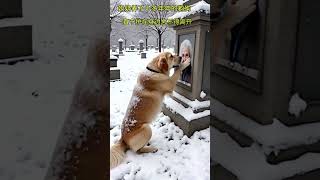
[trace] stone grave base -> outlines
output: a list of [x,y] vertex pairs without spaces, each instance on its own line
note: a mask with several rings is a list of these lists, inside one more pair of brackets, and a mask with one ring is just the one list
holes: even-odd
[[141,52],[141,59],[146,59],[146,53],[145,52]]
[[[168,108],[164,102],[164,104],[162,108],[163,113],[167,116],[169,116],[172,121],[183,130],[184,134],[188,136],[189,137],[191,137],[195,131],[197,131],[205,129],[209,127],[210,123],[210,115],[191,120],[191,121],[186,119],[184,115],[185,114],[180,114],[176,112],[174,112],[169,106]],[[181,105],[185,107],[183,108],[190,108],[189,106],[178,99],[178,98],[171,96],[170,98]],[[208,108],[204,108],[193,112],[196,113],[194,114],[200,113],[206,110],[209,110],[210,108],[209,106]]]
[[120,80],[120,69],[116,68],[110,68],[110,81]]

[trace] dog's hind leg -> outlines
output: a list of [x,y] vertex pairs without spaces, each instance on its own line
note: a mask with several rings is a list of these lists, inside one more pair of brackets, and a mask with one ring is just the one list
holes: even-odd
[[149,125],[147,124],[143,124],[139,130],[138,129],[139,132],[133,136],[126,142],[130,149],[138,153],[142,153],[153,152],[157,151],[157,149],[152,147],[146,146],[145,146],[149,141],[150,140],[152,135],[152,131]]

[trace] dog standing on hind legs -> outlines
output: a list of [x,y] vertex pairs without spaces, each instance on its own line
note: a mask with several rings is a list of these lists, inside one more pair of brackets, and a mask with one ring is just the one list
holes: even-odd
[[[162,102],[165,95],[173,92],[175,86],[183,70],[190,65],[190,59],[182,63],[181,62],[181,58],[168,52],[161,53],[156,57],[147,65],[146,70],[139,74],[136,85],[133,91],[132,96],[122,123],[120,140],[112,146],[110,153],[110,168],[113,168],[120,164],[124,158],[126,150],[130,149],[138,153],[156,152],[157,148],[145,145],[150,141],[152,135],[152,131],[149,125],[160,111]],[[175,68],[173,75],[169,77],[169,70]]]

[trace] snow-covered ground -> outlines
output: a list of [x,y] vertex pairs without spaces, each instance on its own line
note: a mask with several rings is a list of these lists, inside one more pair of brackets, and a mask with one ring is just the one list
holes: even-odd
[[50,63],[40,61],[19,63],[13,66],[0,65],[0,82],[1,86],[0,95],[1,118],[0,127],[0,141],[2,145],[0,149],[0,180],[29,180],[42,179],[46,172],[53,151],[56,143],[56,140],[69,108],[71,97],[75,83],[79,78],[84,66],[84,62],[73,60],[64,60],[62,61],[53,61]]
[[19,63],[13,66],[0,65],[0,113],[1,117],[0,126],[0,140],[1,144],[0,153],[0,180],[38,180],[43,179],[56,143],[56,140],[69,108],[73,87],[83,71],[87,54],[87,46],[92,35],[96,35],[101,33],[105,33],[105,26],[106,12],[105,14],[106,1],[98,1],[74,0],[67,1],[61,0],[30,0],[28,1],[22,1],[23,18],[9,18],[0,20],[0,27],[23,25],[32,25],[33,29],[33,50],[35,55],[39,58],[39,62],[27,62]]
[[[151,126],[153,133],[150,144],[160,149],[156,153],[142,154],[136,154],[130,150],[126,152],[126,157],[123,163],[111,171],[111,179],[115,180],[119,179],[132,180],[130,179],[143,180],[155,179],[158,180],[176,179],[181,180],[206,180],[210,179],[210,133],[208,129],[197,132],[190,138],[182,134],[182,130],[171,122],[170,118],[160,113]],[[153,49],[147,52],[147,59],[141,59],[137,52],[124,52],[126,56],[120,56],[118,63],[120,70],[121,81],[110,82],[110,108],[111,115],[110,122],[110,141],[112,146],[120,137],[120,125],[126,111],[138,73],[145,70],[147,63],[157,54]]]
[[320,139],[320,134],[319,130],[320,126],[320,123],[305,124],[300,126],[288,127],[283,124],[275,118],[273,119],[273,123],[269,125],[262,126],[257,123],[253,120],[243,115],[239,112],[229,107],[214,99],[211,102],[214,108],[213,113],[218,119],[222,121],[243,133],[248,135],[252,138],[257,142],[263,144],[263,150],[265,154],[270,154],[272,151],[276,154],[281,150],[296,146],[312,144],[318,142]]
[[308,172],[320,168],[320,153],[307,153],[294,160],[287,161],[274,165],[267,163],[265,155],[272,152],[276,153],[281,150],[296,146],[315,143],[320,139],[320,132],[319,134],[320,123],[307,124],[294,127],[287,127],[278,120],[274,118],[274,122],[272,124],[264,126],[260,125],[250,118],[243,115],[239,112],[227,106],[215,99],[211,99],[211,104],[213,108],[213,113],[215,117],[239,131],[251,137],[254,141],[253,145],[245,148],[241,148],[227,133],[223,133],[214,128],[210,129],[213,138],[212,145],[214,148],[212,155],[214,161],[220,164],[237,176],[239,180],[277,180]]

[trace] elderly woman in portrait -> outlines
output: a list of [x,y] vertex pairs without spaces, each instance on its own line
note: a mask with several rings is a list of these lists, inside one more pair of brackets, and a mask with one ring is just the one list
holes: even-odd
[[[187,39],[183,41],[180,46],[180,51],[179,56],[182,57],[182,63],[186,61],[187,59],[192,57],[192,46],[190,40],[187,40]],[[181,81],[183,81],[187,83],[191,83],[191,68],[192,70],[191,63],[187,68],[182,71],[181,77]]]

